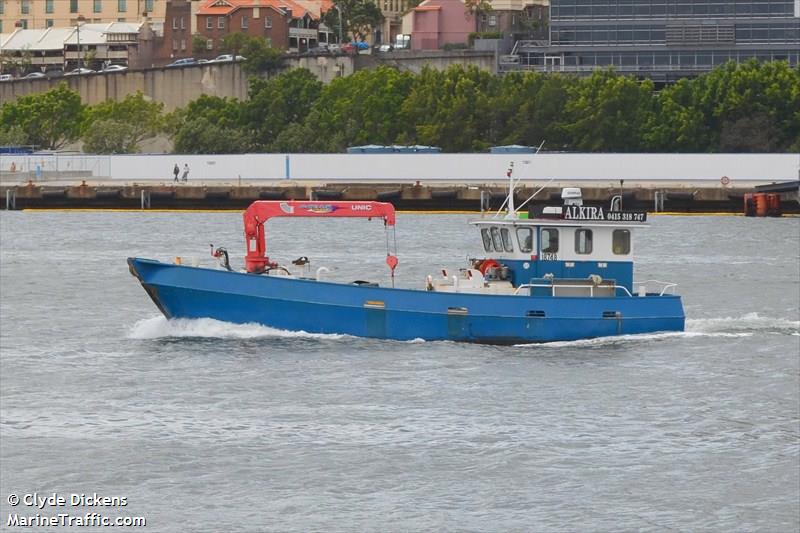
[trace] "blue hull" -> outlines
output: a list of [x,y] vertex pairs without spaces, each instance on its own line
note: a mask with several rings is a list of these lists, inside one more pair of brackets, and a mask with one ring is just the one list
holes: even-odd
[[210,318],[233,323],[256,323],[280,329],[318,333],[331,333],[396,340],[447,340],[499,344],[515,344],[573,340],[608,336],[666,331],[683,331],[685,319],[680,297],[671,295],[635,297],[563,297],[494,295],[436,292],[363,286],[233,272],[169,264],[145,259],[128,258],[129,268],[167,318]]

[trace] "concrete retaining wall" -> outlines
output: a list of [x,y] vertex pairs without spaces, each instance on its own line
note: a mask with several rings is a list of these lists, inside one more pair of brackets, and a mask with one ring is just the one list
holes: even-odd
[[[83,103],[93,105],[109,99],[120,100],[139,91],[152,100],[164,103],[167,111],[182,107],[204,94],[221,97],[247,98],[248,77],[237,64],[223,63],[174,68],[153,68],[134,71],[66,77],[54,79],[20,80],[0,83],[0,103],[11,101],[20,96],[44,92],[62,81],[81,95]],[[472,65],[495,72],[495,59],[492,53],[468,51],[446,52],[400,52],[373,55],[300,57],[287,59],[288,68],[305,67],[326,84],[337,77],[351,75],[356,69],[369,68],[384,64],[403,70],[420,72],[425,65],[439,69],[444,69],[453,64]]]

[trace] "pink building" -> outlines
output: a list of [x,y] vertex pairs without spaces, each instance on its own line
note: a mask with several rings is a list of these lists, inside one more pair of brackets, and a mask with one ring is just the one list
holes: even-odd
[[411,48],[419,50],[433,50],[442,48],[446,44],[467,43],[469,34],[476,31],[477,25],[475,16],[467,10],[465,3],[461,0],[426,0],[413,10],[412,14]]

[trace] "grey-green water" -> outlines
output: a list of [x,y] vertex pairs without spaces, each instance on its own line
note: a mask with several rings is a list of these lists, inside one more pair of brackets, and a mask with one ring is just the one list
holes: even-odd
[[[147,517],[146,531],[663,531],[796,531],[800,525],[800,220],[699,217],[655,217],[637,241],[637,277],[678,282],[687,313],[687,332],[519,347],[491,347],[439,342],[389,342],[340,336],[317,336],[202,320],[167,322],[127,270],[124,258],[134,255],[164,259],[193,255],[207,262],[208,244],[226,245],[239,265],[243,247],[239,214],[4,212],[0,216],[0,529],[6,527],[9,513],[51,515],[63,512]],[[385,280],[383,227],[362,220],[276,221],[268,227],[271,255],[285,261],[303,255],[332,268],[332,277]],[[466,255],[479,255],[479,239],[462,215],[401,215],[398,221],[399,285],[421,287],[426,273],[461,265]],[[125,507],[10,507],[7,496],[33,493],[126,496]]]

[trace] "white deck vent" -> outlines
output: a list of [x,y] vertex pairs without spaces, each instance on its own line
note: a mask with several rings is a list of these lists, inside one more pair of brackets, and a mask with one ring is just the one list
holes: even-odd
[[578,206],[582,206],[582,194],[580,188],[571,187],[569,188],[563,188],[562,190],[561,197],[565,206],[574,205]]

